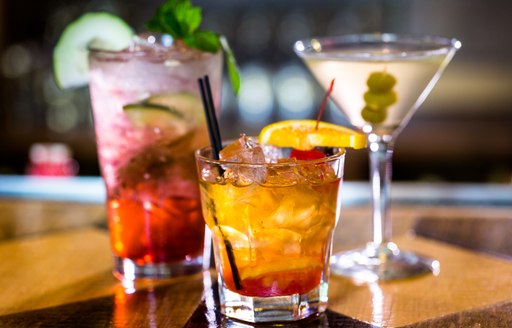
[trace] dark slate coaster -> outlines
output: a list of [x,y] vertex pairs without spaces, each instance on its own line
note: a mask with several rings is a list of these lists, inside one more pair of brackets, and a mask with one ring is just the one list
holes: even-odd
[[488,307],[461,312],[426,321],[402,327],[400,328],[437,328],[441,327],[454,328],[462,327],[473,328],[508,328],[512,327],[512,302],[506,302],[508,303],[499,304]]
[[86,328],[113,327],[112,317],[113,307],[113,301],[112,297],[105,297],[88,301],[63,305],[39,310],[29,311],[6,315],[0,317],[0,327],[19,328],[69,328],[67,327]]
[[329,310],[317,318],[302,320],[294,323],[278,324],[250,324],[233,320],[221,315],[219,308],[218,286],[217,282],[213,282],[209,301],[203,300],[186,324],[184,328],[214,327],[237,328],[249,328],[253,327],[262,328],[270,327],[305,328],[335,327],[352,328],[372,328],[373,326],[366,323]]

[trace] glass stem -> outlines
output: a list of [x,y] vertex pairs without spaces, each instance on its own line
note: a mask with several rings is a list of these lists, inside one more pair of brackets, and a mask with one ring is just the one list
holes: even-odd
[[390,136],[379,136],[375,134],[368,134],[369,149],[370,171],[370,176],[372,187],[373,213],[373,243],[378,246],[391,241],[392,229],[392,223],[389,214],[389,202],[392,167],[392,158],[393,148]]

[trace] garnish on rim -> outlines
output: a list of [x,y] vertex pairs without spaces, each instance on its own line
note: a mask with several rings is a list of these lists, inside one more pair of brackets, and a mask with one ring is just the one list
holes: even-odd
[[190,0],[168,0],[157,9],[153,18],[146,23],[146,28],[151,31],[159,33],[165,33],[170,35],[176,40],[182,40],[188,47],[211,53],[215,53],[222,48],[225,54],[227,67],[229,76],[235,95],[238,94],[240,86],[240,76],[237,63],[232,51],[225,37],[214,32],[199,28],[202,20],[201,8],[197,6],[193,6]]
[[320,121],[317,128],[317,120],[288,120],[274,123],[268,125],[262,129],[259,135],[259,139],[260,143],[292,148],[299,150],[310,150],[316,147],[335,147],[360,149],[366,147],[366,139],[365,135],[346,127],[330,123]]
[[69,24],[62,33],[53,51],[53,67],[55,82],[59,88],[64,89],[84,86],[88,84],[88,53],[87,48],[92,45],[96,48],[107,50],[118,51],[128,46],[132,40],[134,33],[130,26],[120,18],[114,15],[104,12],[85,13]]
[[259,143],[274,145],[281,147],[294,148],[290,156],[302,160],[308,160],[321,158],[324,154],[314,149],[317,147],[328,147],[351,148],[358,149],[366,147],[366,139],[365,135],[346,127],[330,123],[320,121],[329,96],[333,90],[335,80],[333,79],[319,109],[316,120],[290,120],[273,123],[264,127],[259,134]]
[[[319,159],[325,157],[324,153],[320,151],[315,149],[305,150],[293,149],[290,154],[290,158],[294,158],[298,160],[312,160]],[[333,78],[330,84],[329,88],[324,96],[322,103],[317,114],[316,120],[315,131],[318,131],[319,125],[325,108],[330,95],[333,90],[335,79]]]

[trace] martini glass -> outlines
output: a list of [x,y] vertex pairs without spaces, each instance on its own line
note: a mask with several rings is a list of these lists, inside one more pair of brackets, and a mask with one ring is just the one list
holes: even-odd
[[382,34],[378,33],[316,38],[297,41],[294,46],[294,51],[304,62],[322,86],[327,90],[334,78],[336,83],[330,96],[352,124],[367,135],[370,164],[370,176],[372,188],[373,210],[373,241],[367,243],[366,247],[336,254],[331,257],[331,268],[334,274],[351,277],[356,280],[366,282],[400,279],[437,271],[439,267],[439,261],[401,250],[392,241],[392,224],[389,212],[389,201],[391,178],[391,166],[394,142],[399,133],[426,98],[461,44],[458,40],[434,36],[414,35]]

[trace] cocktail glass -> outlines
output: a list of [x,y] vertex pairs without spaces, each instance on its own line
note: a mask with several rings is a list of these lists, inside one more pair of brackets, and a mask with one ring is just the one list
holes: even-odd
[[204,218],[212,233],[216,267],[218,275],[221,312],[226,316],[249,322],[288,321],[300,320],[323,312],[327,308],[329,264],[333,232],[338,219],[340,203],[338,196],[343,174],[344,162],[344,150],[326,149],[328,157],[309,161],[294,161],[289,159],[290,150],[266,146],[265,153],[272,158],[271,162],[262,162],[262,154],[250,139],[242,138],[237,141],[248,156],[243,157],[246,163],[235,162],[232,158],[221,160],[213,160],[210,146],[196,151]]
[[389,214],[389,200],[391,177],[391,164],[394,141],[399,133],[428,95],[461,44],[458,40],[440,37],[419,35],[373,34],[361,34],[319,38],[297,41],[294,46],[295,52],[304,62],[322,86],[327,89],[334,78],[335,82],[332,98],[351,123],[367,135],[370,163],[370,175],[373,199],[373,240],[363,248],[334,255],[331,260],[333,273],[348,276],[361,281],[388,280],[406,278],[438,269],[439,262],[410,252],[402,251],[392,241],[391,218]]
[[219,103],[222,71],[222,53],[213,54],[187,49],[179,43],[171,44],[169,37],[149,34],[136,37],[130,47],[118,52],[90,49],[90,91],[100,167],[106,185],[108,221],[114,260],[114,275],[120,279],[130,281],[139,278],[162,278],[201,271],[203,267],[203,250],[205,243],[205,225],[202,217],[198,184],[193,150],[208,143],[208,134],[196,80],[205,74],[209,75],[215,101]]

